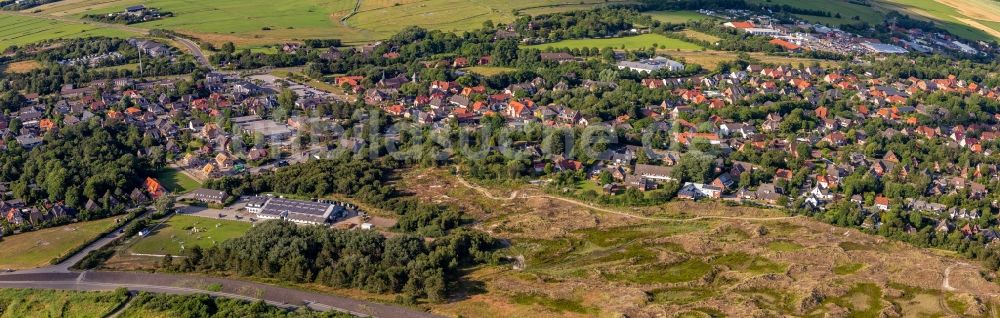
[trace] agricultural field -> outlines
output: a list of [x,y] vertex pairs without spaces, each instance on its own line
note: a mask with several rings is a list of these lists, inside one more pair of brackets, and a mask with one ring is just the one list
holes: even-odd
[[82,244],[91,240],[99,234],[117,225],[114,217],[99,220],[77,223],[4,237],[0,243],[0,269],[28,269],[48,265],[50,261],[72,250]]
[[120,30],[85,24],[21,16],[7,15],[0,15],[0,52],[11,46],[29,44],[49,39],[72,38],[77,38],[93,36],[120,37],[129,37],[130,33]]
[[874,3],[881,9],[895,10],[906,13],[916,18],[921,18],[933,21],[942,28],[961,37],[976,40],[995,40],[1000,39],[1000,3],[990,0],[882,0]]
[[180,170],[172,168],[168,168],[159,172],[155,177],[168,191],[175,193],[183,193],[200,188],[201,187],[201,183],[184,174]]
[[504,22],[514,21],[514,10],[528,14],[538,14],[582,9],[619,2],[599,0],[567,1],[541,0],[513,1],[463,0],[372,0],[368,1],[340,0],[269,1],[259,0],[218,0],[209,2],[181,0],[66,0],[34,8],[43,14],[79,18],[86,14],[115,12],[137,3],[175,13],[175,17],[134,25],[143,28],[160,28],[180,31],[206,41],[217,43],[229,41],[248,47],[312,38],[338,38],[349,44],[359,44],[385,38],[410,25],[449,31],[462,31],[481,27],[485,21]]
[[661,22],[678,24],[696,20],[712,19],[713,17],[702,14],[696,11],[651,11],[642,13],[649,15],[654,19]]
[[[477,268],[466,278],[467,298],[431,307],[433,312],[449,316],[513,317],[658,316],[706,317],[793,316],[819,317],[849,313],[857,317],[895,316],[912,317],[960,316],[981,317],[997,306],[988,295],[1000,291],[1000,286],[983,278],[976,265],[962,265],[963,260],[944,257],[905,244],[847,229],[832,226],[804,217],[786,217],[779,211],[704,202],[674,202],[659,206],[622,209],[586,206],[548,196],[528,185],[514,187],[515,197],[529,197],[511,199],[510,189],[467,187],[446,171],[422,169],[408,172],[398,186],[425,201],[461,205],[483,230],[511,241],[512,265]],[[944,291],[941,286],[945,280],[954,291]]]
[[175,215],[163,224],[155,227],[151,233],[135,242],[129,249],[132,253],[161,255],[165,254],[180,255],[185,248],[190,248],[194,246],[209,247],[228,239],[242,236],[252,225],[248,222],[228,220],[223,220],[187,215]]
[[958,36],[972,40],[995,40],[1000,39],[1000,3],[992,0],[880,0],[870,1],[871,7],[842,0],[820,1],[772,0],[753,0],[750,2],[775,5],[787,5],[809,9],[822,10],[833,13],[839,13],[841,17],[822,17],[803,15],[797,15],[802,19],[817,23],[832,25],[837,25],[862,21],[870,23],[881,23],[884,18],[884,13],[890,11],[898,11],[916,18],[935,22],[940,27]]
[[121,303],[127,300],[128,296],[123,292],[89,292],[27,289],[0,289],[0,318],[29,317],[59,317],[72,318],[105,317],[112,313]]
[[861,21],[872,23],[881,23],[883,19],[882,13],[872,8],[843,0],[813,1],[781,0],[751,0],[747,2],[769,5],[786,5],[813,10],[821,10],[829,12],[833,14],[840,14],[841,18],[833,17],[823,17],[807,15],[797,15],[798,17],[808,21],[837,26],[835,25],[854,23]]
[[567,48],[571,49],[588,48],[602,48],[627,49],[631,50],[640,49],[646,49],[656,45],[661,49],[672,51],[697,51],[704,48],[696,44],[676,39],[670,38],[657,34],[642,34],[644,35],[614,38],[586,39],[574,39],[536,45],[526,47],[539,49],[543,50],[547,48]]

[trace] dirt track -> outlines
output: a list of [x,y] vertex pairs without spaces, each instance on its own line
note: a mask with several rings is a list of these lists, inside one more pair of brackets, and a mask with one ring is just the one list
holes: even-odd
[[517,191],[512,192],[509,197],[497,196],[494,195],[484,188],[470,183],[458,174],[457,180],[464,186],[475,190],[487,197],[494,200],[509,201],[516,199],[524,199],[541,198],[561,201],[593,210],[617,215],[629,218],[651,221],[682,222],[688,222],[713,219],[720,220],[759,221],[766,221],[789,220],[799,218],[799,216],[773,217],[741,217],[719,216],[700,216],[689,218],[675,218],[649,217],[610,209],[597,206],[576,200],[562,197],[547,195],[519,195]]

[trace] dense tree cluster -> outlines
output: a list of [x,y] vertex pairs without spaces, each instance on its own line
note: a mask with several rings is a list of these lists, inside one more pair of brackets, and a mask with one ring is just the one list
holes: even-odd
[[290,53],[280,52],[276,54],[268,54],[260,52],[253,52],[249,49],[235,50],[231,43],[227,43],[218,54],[213,54],[210,58],[210,62],[217,65],[239,69],[251,69],[265,67],[281,67],[300,66],[305,64],[307,60],[307,54],[305,50],[301,50],[295,53]]
[[[0,91],[23,91],[31,93],[47,94],[56,93],[66,84],[80,85],[94,81],[136,77],[139,71],[126,68],[113,68],[91,67],[87,65],[63,65],[56,62],[93,55],[116,52],[122,55],[122,59],[111,59],[98,62],[98,66],[113,66],[137,62],[139,54],[136,48],[121,39],[97,38],[49,41],[22,48],[14,48],[16,60],[35,59],[43,62],[41,67],[25,73],[0,73]],[[169,57],[151,58],[144,55],[142,75],[147,76],[186,74],[194,72],[198,67],[190,57],[173,58]]]
[[449,288],[447,283],[460,276],[460,269],[477,264],[496,261],[496,256],[491,251],[499,247],[499,242],[483,233],[459,230],[429,242],[420,237],[404,235],[387,238],[375,232],[331,230],[325,227],[313,226],[299,226],[285,221],[268,221],[251,228],[243,237],[232,239],[207,249],[193,248],[187,251],[184,259],[166,265],[171,269],[182,271],[201,271],[234,272],[240,275],[273,278],[295,283],[312,282],[340,288],[356,288],[376,293],[401,293],[410,300],[423,299],[434,302],[445,299]]
[[386,183],[389,179],[389,172],[397,167],[398,163],[388,158],[374,160],[355,159],[344,155],[329,159],[316,160],[283,168],[273,172],[250,176],[230,176],[206,182],[206,187],[224,190],[234,195],[253,194],[271,192],[314,198],[323,198],[331,194],[336,194],[352,197],[375,207],[395,212],[399,215],[397,228],[405,232],[428,236],[440,236],[461,224],[461,213],[454,208],[438,205],[422,203],[413,198],[405,197],[394,188]]
[[575,11],[533,16],[525,16],[520,18],[513,23],[514,28],[525,38],[542,39],[549,42],[577,38],[594,38],[618,35],[633,28],[632,20],[641,15],[637,10],[618,7],[579,11]]
[[84,15],[84,18],[100,22],[108,23],[129,24],[141,23],[174,16],[173,13],[168,11],[160,11],[154,8],[147,8],[140,14],[138,14],[119,12],[108,14],[90,14]]
[[135,155],[137,151],[153,145],[152,141],[144,139],[137,127],[122,125],[102,126],[98,121],[89,121],[44,135],[44,146],[28,151],[12,140],[7,140],[8,149],[0,157],[0,180],[10,183],[14,196],[31,203],[47,200],[51,202],[63,202],[70,207],[82,209],[89,198],[106,206],[109,195],[121,198],[138,185],[153,170],[148,161]]

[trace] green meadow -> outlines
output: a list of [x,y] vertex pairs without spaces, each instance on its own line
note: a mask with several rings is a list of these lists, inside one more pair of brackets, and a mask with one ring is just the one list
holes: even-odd
[[0,51],[14,45],[20,46],[49,39],[72,38],[77,38],[95,36],[118,37],[126,37],[134,35],[127,32],[115,29],[106,28],[80,23],[75,23],[30,17],[6,15],[0,15]]

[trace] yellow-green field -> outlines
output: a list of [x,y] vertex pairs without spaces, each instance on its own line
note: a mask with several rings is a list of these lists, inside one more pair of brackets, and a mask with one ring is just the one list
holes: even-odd
[[312,38],[338,38],[349,44],[357,44],[385,38],[410,25],[449,31],[462,31],[481,27],[485,21],[502,22],[513,22],[515,10],[524,14],[535,14],[584,9],[623,1],[588,0],[572,1],[544,0],[505,1],[473,0],[362,0],[355,13],[356,0],[301,0],[295,1],[227,0],[200,1],[180,0],[64,0],[32,9],[42,14],[78,18],[86,14],[115,12],[132,5],[140,4],[175,13],[175,17],[134,25],[143,28],[161,28],[175,30],[215,43],[232,41],[243,46],[253,46]]
[[22,269],[33,268],[48,265],[50,261],[66,253],[80,245],[91,240],[101,233],[115,226],[115,217],[100,220],[77,223],[4,237],[0,244],[0,269]]
[[689,21],[706,19],[710,19],[711,17],[700,13],[696,11],[653,11],[649,12],[644,12],[644,14],[648,14],[654,19],[662,22],[671,23],[684,23]]
[[11,46],[29,44],[49,39],[70,38],[78,38],[92,36],[123,37],[131,36],[128,32],[79,23],[74,23],[29,17],[8,15],[0,15],[0,51]]
[[632,50],[637,49],[646,49],[656,45],[661,49],[673,51],[675,50],[686,51],[695,51],[703,49],[700,45],[666,37],[658,34],[644,34],[643,35],[615,38],[583,39],[566,40],[557,42],[528,46],[530,48],[542,49],[551,48],[568,48],[572,49],[587,48],[601,48],[628,49]]

